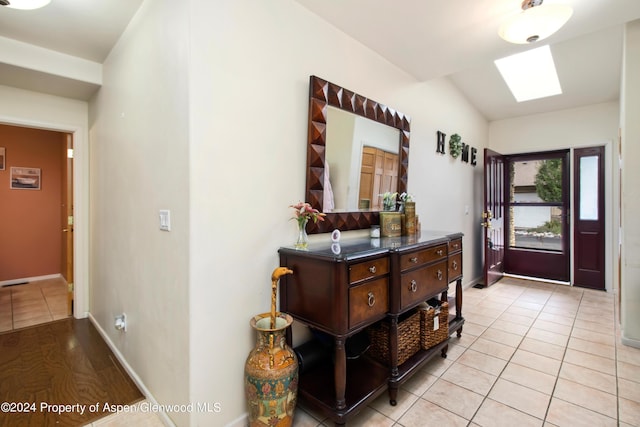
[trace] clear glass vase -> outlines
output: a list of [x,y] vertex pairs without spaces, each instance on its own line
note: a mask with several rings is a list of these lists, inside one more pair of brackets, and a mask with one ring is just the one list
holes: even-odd
[[309,219],[298,219],[298,235],[297,239],[295,243],[295,249],[307,249],[308,245],[308,236],[306,231],[306,227]]

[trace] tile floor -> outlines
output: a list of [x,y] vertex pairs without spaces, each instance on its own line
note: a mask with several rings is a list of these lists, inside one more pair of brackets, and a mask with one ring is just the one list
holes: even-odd
[[[401,387],[397,407],[389,406],[386,392],[350,421],[347,426],[394,426],[398,427],[449,426],[497,427],[504,426],[559,426],[640,426],[640,350],[622,345],[620,341],[614,295],[597,291],[512,278],[506,278],[487,289],[466,288],[464,295],[463,314],[466,320],[461,339],[452,336],[447,359],[436,357]],[[305,409],[301,401],[295,416],[293,427],[332,426],[332,422]]]
[[[426,425],[487,427],[514,426],[574,427],[585,426],[640,426],[640,350],[622,345],[617,321],[616,300],[613,294],[519,279],[507,278],[487,289],[465,289],[463,311],[466,321],[461,338],[452,337],[447,359],[435,358],[400,388],[397,407],[390,406],[385,393],[349,422],[349,426],[422,427]],[[0,332],[54,320],[66,316],[66,287],[55,279],[0,289]],[[90,425],[116,427],[134,425],[157,427],[164,425],[154,413],[120,414],[103,418]],[[306,409],[301,401],[295,416],[294,427],[331,426],[332,422]]]
[[165,425],[156,413],[148,411],[147,401],[145,399],[144,401],[137,403],[132,410],[132,412],[124,412],[116,413],[100,419],[82,427],[129,427],[133,426],[138,427],[165,427]]
[[0,332],[9,331],[61,319],[67,317],[67,287],[66,282],[63,278],[59,278],[40,280],[21,285],[6,286],[0,288]]

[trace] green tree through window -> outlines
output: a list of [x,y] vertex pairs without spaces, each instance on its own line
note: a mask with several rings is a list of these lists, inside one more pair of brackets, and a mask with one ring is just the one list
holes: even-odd
[[562,202],[562,163],[561,159],[551,159],[542,161],[542,162],[535,177],[535,184],[537,195],[546,202]]

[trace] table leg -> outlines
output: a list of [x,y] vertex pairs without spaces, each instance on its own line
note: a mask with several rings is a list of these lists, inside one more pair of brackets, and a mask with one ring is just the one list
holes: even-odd
[[335,385],[336,407],[337,410],[341,410],[346,408],[346,401],[345,397],[346,387],[346,360],[345,339],[341,337],[335,337],[335,362],[334,375]]

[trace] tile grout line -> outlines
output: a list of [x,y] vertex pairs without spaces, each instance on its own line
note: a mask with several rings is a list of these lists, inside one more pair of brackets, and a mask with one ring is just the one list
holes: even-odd
[[47,306],[47,310],[49,314],[50,318],[50,320],[53,320],[53,315],[50,308],[49,303],[47,299],[41,286],[38,285],[38,286],[40,293],[41,294],[45,304]]
[[[564,347],[564,350],[562,358],[560,361],[560,366],[556,375],[555,374],[555,379],[554,386],[551,392],[549,402],[547,406],[547,409],[545,413],[544,419],[542,419],[543,422],[547,422],[548,413],[551,405],[551,401],[554,397],[553,394],[555,391],[558,382],[560,378],[560,371],[562,367],[565,362],[564,360],[566,353],[569,348],[568,346],[570,338],[572,337],[571,332],[573,332],[578,316],[584,297],[584,289],[580,297],[578,305],[577,310],[572,322],[571,329],[567,338],[567,341]],[[516,348],[516,353],[520,347],[527,334],[533,327],[533,326],[548,305],[550,298],[555,294],[562,295],[562,293],[556,291],[558,290],[553,290],[550,295],[544,303],[535,318],[531,325],[523,336]],[[488,397],[490,393],[493,388],[493,385],[474,414],[474,418],[477,414],[477,413]],[[521,294],[514,302],[509,305],[507,309],[502,312],[501,315],[514,305],[513,304],[523,295]],[[496,379],[500,379],[502,374],[506,368],[506,364],[505,366]],[[595,412],[606,417],[611,418],[607,415],[596,411]],[[486,328],[488,329],[494,324],[497,318]],[[525,414],[530,415],[516,408],[511,408]],[[527,289],[538,289],[535,287],[527,286],[526,290]],[[507,365],[512,362],[513,354],[507,363]],[[517,384],[524,387],[529,388],[532,390],[537,391],[537,390],[531,388],[520,384]],[[576,405],[573,402],[567,402],[574,405]],[[617,372],[616,374],[616,385],[617,383]],[[557,323],[552,321],[548,321],[552,323]],[[583,407],[581,405],[577,405],[577,406]],[[619,411],[618,413],[618,420],[619,418]],[[533,417],[539,419],[541,418],[535,417]],[[548,307],[553,307],[552,305]],[[585,386],[591,388],[593,387]],[[557,400],[562,400],[561,398]]]
[[[496,380],[489,389],[483,398],[480,404],[469,421],[469,426],[473,421],[478,413],[483,404],[485,403],[498,380],[499,380],[516,353],[520,347],[527,334],[531,329],[533,325],[538,318],[544,307],[544,305],[538,313],[531,324],[525,333],[522,337],[517,346],[505,365],[500,372],[496,377]],[[524,292],[523,290],[518,297],[499,315],[501,315],[514,305],[517,300],[521,297]],[[519,409],[512,407],[501,402],[497,402],[522,413],[531,416],[531,415]],[[495,318],[491,323],[483,332],[483,333],[491,327],[495,322],[499,318]],[[524,289],[531,289],[530,284]],[[545,419],[540,420],[544,423],[546,418],[546,412],[545,414]],[[488,295],[483,298],[483,300],[486,299]],[[537,416],[533,418],[539,419]]]
[[560,378],[560,373],[563,367],[567,351],[569,347],[569,342],[571,338],[571,333],[573,332],[582,301],[584,297],[584,290],[582,290],[577,309],[571,325],[571,329],[567,338],[567,341],[560,361],[560,365],[557,373],[555,378],[554,385],[551,391],[549,402],[544,416],[543,423],[548,423],[547,418],[548,418],[551,405],[558,382]]

